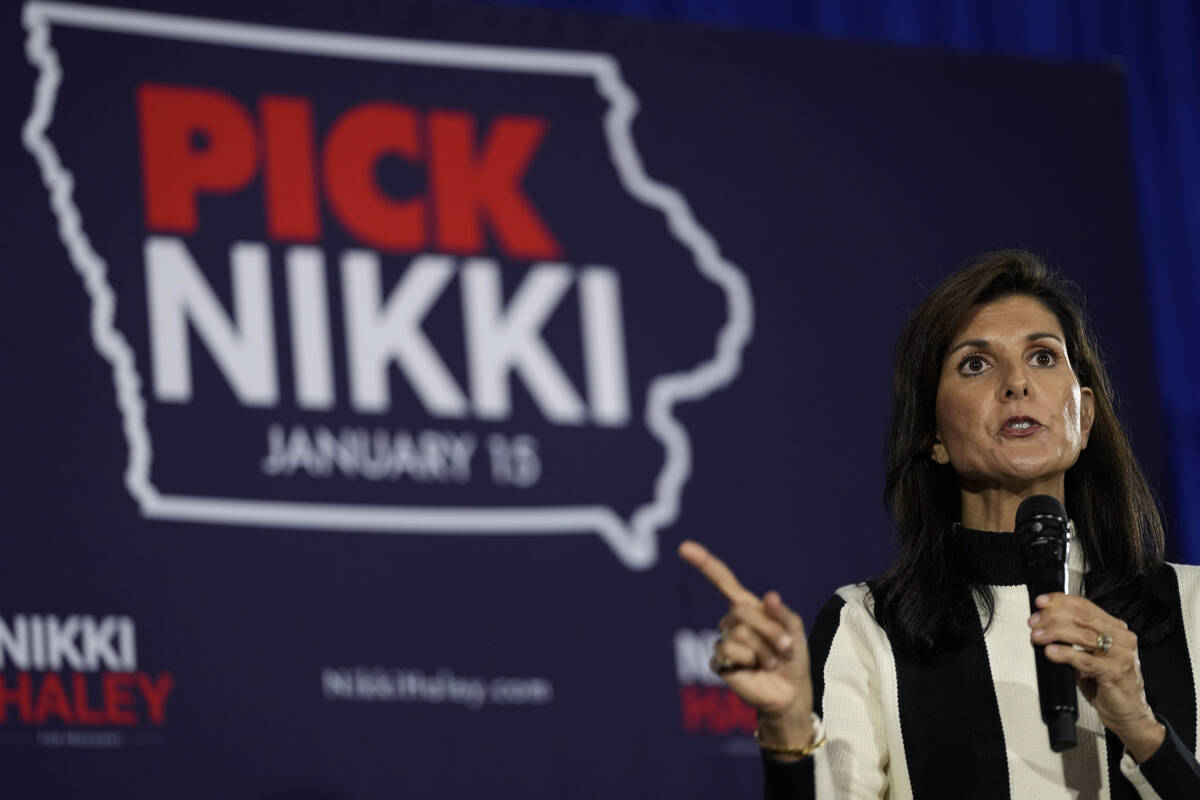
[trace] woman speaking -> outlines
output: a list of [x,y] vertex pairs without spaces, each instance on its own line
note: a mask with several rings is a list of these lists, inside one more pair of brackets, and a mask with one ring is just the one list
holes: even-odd
[[[743,588],[728,567],[694,541],[681,544],[679,555],[706,576],[729,601],[711,665],[758,715],[768,798],[1200,798],[1200,765],[1197,761],[1197,680],[1200,668],[1200,569],[1163,563],[1163,529],[1154,501],[1114,411],[1109,379],[1068,284],[1023,250],[983,255],[944,281],[914,310],[896,348],[885,496],[899,534],[899,554],[883,577],[840,589],[818,614],[810,638],[776,591],[760,597]],[[1039,595],[1032,616],[1013,519],[1023,499],[1047,494],[1062,503],[1075,528],[1067,567],[1069,591]],[[1044,649],[1045,659],[1074,669],[1079,697],[1076,747],[1052,751],[1039,707],[1035,649]]]

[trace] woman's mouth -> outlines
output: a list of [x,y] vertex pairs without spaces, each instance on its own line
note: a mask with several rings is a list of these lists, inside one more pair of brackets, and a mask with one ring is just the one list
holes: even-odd
[[1032,418],[1024,416],[1014,416],[1006,420],[1001,427],[1000,433],[1005,436],[1018,437],[1029,436],[1042,428],[1041,424],[1036,420]]

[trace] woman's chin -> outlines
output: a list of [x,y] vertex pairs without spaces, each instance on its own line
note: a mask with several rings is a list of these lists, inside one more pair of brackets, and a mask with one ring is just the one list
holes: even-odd
[[1044,459],[1031,459],[1027,461],[1018,461],[1010,464],[1003,472],[1004,477],[1020,482],[1027,483],[1053,482],[1062,477],[1066,469],[1060,466],[1057,459],[1051,461]]
[[1065,470],[1059,469],[1057,465],[1043,462],[1007,463],[1001,467],[967,476],[960,475],[960,486],[967,491],[994,490],[1008,491],[1015,494],[1040,493],[1050,493],[1056,486],[1060,486]]

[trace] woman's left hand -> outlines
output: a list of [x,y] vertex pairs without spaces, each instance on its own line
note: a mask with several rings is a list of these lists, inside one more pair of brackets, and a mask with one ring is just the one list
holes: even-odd
[[[1146,699],[1137,646],[1137,637],[1123,621],[1111,616],[1086,598],[1060,593],[1039,596],[1035,601],[1039,611],[1030,617],[1031,639],[1035,645],[1046,645],[1046,656],[1050,661],[1068,664],[1076,670],[1081,692],[1098,713],[1103,724],[1121,739],[1126,748],[1139,763],[1153,755],[1165,739],[1165,729],[1155,718]],[[1111,646],[1105,652],[1101,645],[1104,637],[1111,637]]]

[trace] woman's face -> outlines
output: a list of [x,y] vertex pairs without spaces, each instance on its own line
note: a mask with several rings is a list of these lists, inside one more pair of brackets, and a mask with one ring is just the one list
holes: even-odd
[[932,454],[935,461],[952,465],[963,487],[1022,489],[1061,475],[1074,464],[1087,441],[1093,418],[1092,389],[1080,386],[1067,357],[1064,335],[1056,316],[1036,298],[1016,295],[977,307],[954,339],[942,367],[936,402],[937,438]]

